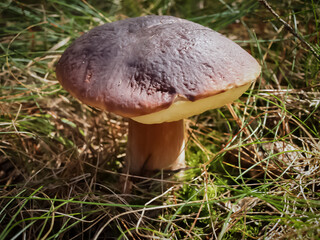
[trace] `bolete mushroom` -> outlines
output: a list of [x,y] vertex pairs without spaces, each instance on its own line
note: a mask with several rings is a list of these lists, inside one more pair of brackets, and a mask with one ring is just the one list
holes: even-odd
[[129,119],[129,131],[126,156],[126,166],[131,174],[143,174],[147,171],[160,170],[175,170],[185,166],[185,138],[184,119],[211,109],[218,108],[233,101],[241,96],[260,73],[260,66],[254,58],[239,46],[227,38],[208,28],[189,21],[169,16],[157,16],[153,15],[122,20],[96,27],[81,36],[66,50],[57,64],[56,71],[57,77],[63,87],[75,97],[88,105],[120,115]]

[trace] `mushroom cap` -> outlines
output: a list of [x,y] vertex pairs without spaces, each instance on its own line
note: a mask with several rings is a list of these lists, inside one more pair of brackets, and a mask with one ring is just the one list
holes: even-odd
[[[215,107],[219,107],[238,98],[260,74],[260,66],[252,56],[232,41],[218,33],[208,28],[192,22],[171,16],[150,16],[131,18],[106,24],[94,28],[74,41],[63,54],[56,67],[57,77],[62,86],[74,96],[89,105],[146,123],[157,123],[165,121],[173,121],[193,115]],[[219,104],[215,104],[218,96],[224,96],[219,98]],[[182,113],[178,112],[182,105]]]

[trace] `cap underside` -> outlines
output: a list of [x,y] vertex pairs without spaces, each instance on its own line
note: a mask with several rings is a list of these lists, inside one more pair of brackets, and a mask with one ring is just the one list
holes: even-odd
[[227,104],[232,102],[240,97],[249,87],[252,83],[248,83],[248,84],[235,88],[226,91],[215,95],[192,102],[193,101],[177,101],[172,104],[169,108],[153,113],[131,118],[135,121],[146,124],[156,124],[164,122],[168,122],[177,121],[181,119],[187,118],[191,116],[199,114],[210,109],[213,109],[221,107]]

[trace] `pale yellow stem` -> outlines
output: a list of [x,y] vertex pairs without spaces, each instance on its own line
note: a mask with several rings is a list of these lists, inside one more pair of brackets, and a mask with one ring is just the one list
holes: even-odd
[[127,146],[126,167],[129,171],[129,173],[139,175],[145,175],[151,171],[160,170],[176,170],[185,167],[185,138],[184,121],[182,120],[171,122],[167,122],[159,124],[143,124],[129,119],[129,133]]

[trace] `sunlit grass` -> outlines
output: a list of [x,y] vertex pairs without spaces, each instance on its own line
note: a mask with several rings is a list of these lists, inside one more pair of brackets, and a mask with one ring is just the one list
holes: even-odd
[[[7,1],[0,4],[0,50],[0,239],[129,239],[318,239],[320,215],[320,119],[319,62],[309,49],[283,27],[280,22],[255,0],[243,1],[201,1],[195,0],[173,1],[169,0],[147,1],[63,1],[52,0],[35,3],[26,1]],[[167,173],[160,173],[155,179],[142,177],[133,182],[131,194],[122,194],[120,186],[127,133],[126,119],[85,106],[69,95],[58,83],[55,76],[55,65],[62,53],[72,41],[88,30],[103,23],[147,14],[167,14],[189,19],[219,31],[236,42],[252,54],[260,63],[263,71],[261,76],[242,98],[231,105],[199,115],[187,120],[188,139],[186,155],[189,168],[181,175],[167,177]],[[286,21],[319,53],[319,1],[296,1],[287,2],[270,1],[271,6]]]

